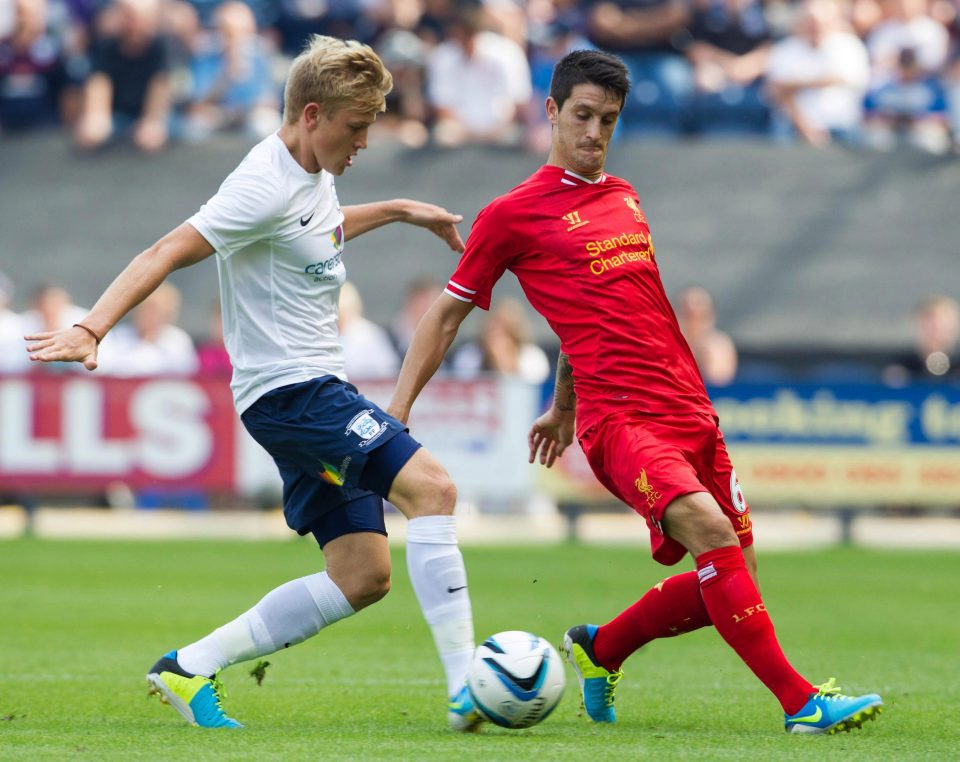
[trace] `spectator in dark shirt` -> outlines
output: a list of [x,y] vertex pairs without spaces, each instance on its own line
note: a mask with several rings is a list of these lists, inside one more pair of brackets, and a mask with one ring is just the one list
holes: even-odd
[[118,0],[116,7],[117,13],[118,34],[102,40],[94,51],[92,73],[85,84],[83,109],[76,131],[77,145],[85,150],[102,146],[109,138],[129,133],[136,147],[148,152],[160,151],[167,142],[171,98],[166,48],[159,31],[160,0]]
[[280,39],[280,47],[285,54],[295,56],[300,53],[312,35],[317,34],[345,39],[355,39],[368,44],[373,42],[383,30],[388,20],[389,3],[372,3],[365,0],[279,0],[276,20],[272,24]]
[[771,35],[760,0],[695,0],[689,31],[692,38],[685,51],[693,70],[696,95],[694,102],[694,125],[700,132],[767,132],[769,120],[769,110],[763,96],[760,80],[765,70],[771,43]]
[[0,40],[0,131],[8,132],[52,125],[69,118],[72,104],[75,113],[78,94],[77,83],[71,81],[68,75],[61,43],[47,31],[47,0],[13,0],[14,28],[9,36]]
[[688,36],[686,28],[690,20],[690,12],[685,0],[585,0],[588,38],[597,47],[619,54],[628,67],[633,85],[622,113],[624,129],[634,132],[682,132],[689,128],[688,118],[693,85],[690,68],[679,49]]
[[420,148],[430,140],[427,125],[430,116],[426,93],[426,47],[421,38],[411,30],[398,28],[385,33],[374,47],[393,77],[394,88],[387,96],[387,110],[370,129],[380,135],[389,135],[403,144],[412,148]]
[[526,110],[527,135],[526,140],[527,148],[534,153],[548,153],[552,138],[552,125],[546,115],[543,104],[549,93],[553,70],[558,61],[574,50],[589,48],[590,44],[584,35],[583,9],[573,0],[540,0],[527,4],[528,45],[527,49],[531,72],[533,95]]
[[883,371],[884,380],[893,385],[901,385],[910,381],[943,382],[960,383],[960,304],[953,298],[939,293],[923,299],[914,311],[914,348],[897,359]]
[[445,39],[447,26],[456,17],[458,4],[455,0],[421,0],[422,11],[417,22],[415,30],[428,49],[432,49]]

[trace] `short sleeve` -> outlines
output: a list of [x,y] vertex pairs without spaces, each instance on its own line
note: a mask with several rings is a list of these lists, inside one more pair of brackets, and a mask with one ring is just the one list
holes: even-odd
[[483,210],[477,218],[472,228],[459,264],[445,289],[446,294],[462,301],[471,303],[485,310],[489,309],[493,287],[516,256],[516,242],[507,232],[507,224],[495,203]]
[[286,202],[278,183],[268,175],[258,175],[248,169],[243,172],[237,171],[228,177],[217,192],[194,216],[187,220],[213,247],[220,258],[226,258],[255,242],[274,235],[279,224]]
[[91,74],[99,73],[110,76],[116,69],[116,50],[114,41],[108,38],[95,45],[91,58]]

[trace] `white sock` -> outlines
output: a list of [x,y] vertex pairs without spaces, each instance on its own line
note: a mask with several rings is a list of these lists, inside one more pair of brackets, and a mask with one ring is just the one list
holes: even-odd
[[430,628],[446,674],[449,696],[456,694],[464,684],[467,672],[475,647],[472,613],[463,558],[457,545],[454,516],[435,515],[414,518],[409,521],[407,535],[407,562],[410,579],[426,620]]
[[181,667],[189,673],[209,676],[232,664],[265,655],[301,642],[314,635],[326,626],[355,613],[341,591],[325,571],[288,582],[269,592],[254,607],[195,643],[178,650],[177,659]]

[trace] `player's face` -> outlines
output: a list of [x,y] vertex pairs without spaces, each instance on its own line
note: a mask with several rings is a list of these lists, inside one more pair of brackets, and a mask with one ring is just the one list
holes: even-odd
[[559,110],[553,98],[547,98],[547,114],[554,127],[550,163],[561,166],[585,177],[593,178],[599,176],[603,169],[609,145],[621,108],[619,97],[595,84],[578,84],[573,87],[569,97]]
[[376,113],[346,109],[341,109],[329,115],[319,110],[316,116],[316,126],[311,133],[311,144],[313,153],[320,167],[334,175],[342,175],[347,167],[352,165],[353,159],[359,151],[367,147],[368,130],[376,118]]

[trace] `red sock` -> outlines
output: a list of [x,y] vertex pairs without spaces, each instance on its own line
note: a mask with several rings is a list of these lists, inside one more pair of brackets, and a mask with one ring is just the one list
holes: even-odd
[[720,634],[754,673],[778,699],[787,714],[793,714],[800,710],[814,690],[811,684],[795,671],[785,657],[777,640],[772,622],[758,591],[746,568],[741,549],[737,546],[728,546],[705,552],[696,558],[697,569],[703,601],[713,623]]
[[702,599],[696,571],[691,571],[666,579],[650,590],[638,601],[611,621],[598,629],[593,642],[594,654],[601,665],[612,670],[619,669],[626,658],[651,640],[679,635],[707,626],[711,623]]

